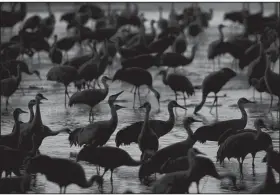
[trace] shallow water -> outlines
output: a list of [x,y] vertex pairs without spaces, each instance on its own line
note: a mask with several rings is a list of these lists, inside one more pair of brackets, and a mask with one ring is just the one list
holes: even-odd
[[[88,124],[88,113],[89,109],[87,106],[79,105],[69,108],[64,108],[64,89],[63,85],[46,80],[47,71],[52,67],[46,53],[41,53],[41,64],[38,64],[37,57],[34,57],[34,64],[29,66],[33,69],[39,69],[43,80],[38,80],[36,76],[28,76],[23,74],[23,81],[20,85],[24,88],[25,96],[19,90],[10,98],[10,102],[13,108],[19,107],[27,111],[27,105],[29,100],[33,98],[39,92],[49,99],[41,105],[42,120],[44,124],[55,130],[65,127],[73,129],[79,126],[84,126]],[[252,95],[253,89],[248,87],[246,76],[246,71],[242,72],[238,71],[238,75],[229,82],[218,95],[224,96],[219,99],[218,113],[213,115],[209,113],[209,104],[210,106],[214,98],[208,98],[206,104],[202,109],[197,117],[203,119],[203,124],[208,124],[220,120],[239,118],[241,114],[236,105],[237,100],[241,97],[252,99]],[[192,64],[182,69],[194,85],[201,85],[203,78],[212,71],[212,63],[207,61],[207,48],[209,43],[214,40],[218,39],[217,26],[222,21],[223,11],[214,12],[214,17],[210,23],[210,27],[201,35],[199,46],[196,56]],[[119,129],[144,117],[143,110],[132,109],[132,104],[133,96],[128,85],[115,82],[110,85],[109,95],[114,94],[122,90],[126,90],[119,98],[122,102],[117,103],[128,108],[118,111],[119,122],[116,130],[106,145],[115,146],[115,136]],[[114,171],[114,193],[121,193],[130,188],[134,193],[145,192],[149,192],[149,187],[141,184],[138,179],[138,171],[139,167],[120,167]],[[176,123],[174,129],[168,134],[159,139],[160,148],[162,148],[176,142],[184,140],[188,136],[182,125],[182,121],[185,116],[192,116],[194,105],[198,104],[201,98],[201,90],[196,90],[195,96],[190,97],[187,101],[188,107],[187,113],[181,109],[177,109]],[[142,94],[141,99],[142,104],[146,100],[151,102],[153,106],[152,110],[151,117],[164,120],[168,118],[167,107],[168,102],[174,98],[173,92],[167,87],[163,85],[160,77],[154,77],[154,86],[161,94],[161,112],[157,111],[158,107],[154,97],[151,92],[146,99],[147,87],[141,87]],[[264,180],[266,170],[265,165],[261,161],[266,152],[259,152],[256,157],[255,162],[255,169],[256,175],[252,176],[251,155],[247,156],[244,162],[244,179],[237,183],[242,183],[243,187],[240,193],[246,193]],[[68,137],[65,133],[54,137],[49,137],[44,140],[40,148],[41,153],[56,157],[69,158],[70,152],[77,152],[81,149],[78,147],[69,147]],[[247,128],[253,128],[253,122],[257,117],[263,117],[267,124],[276,124],[276,112],[274,111],[270,114],[265,114],[269,108],[270,96],[263,94],[263,102],[260,104],[258,92],[256,94],[258,104],[253,106],[247,106],[248,119]],[[206,176],[200,183],[200,193],[232,193],[231,189],[225,183]],[[32,187],[30,193],[56,193],[60,190],[57,185],[47,181],[45,176],[39,174],[36,181],[36,185]],[[11,130],[13,125],[12,110],[10,109],[8,114],[4,112],[4,99],[1,102],[1,129],[3,134],[8,134]],[[215,162],[218,147],[216,142],[207,142],[204,144],[196,143],[194,147],[196,147],[206,154]],[[95,121],[110,119],[110,111],[106,100],[94,108],[95,117]],[[237,161],[233,158],[231,161],[225,160],[225,168],[216,163],[215,164],[219,172],[231,171],[235,173],[239,176],[239,170]],[[82,189],[75,185],[70,185],[67,189],[67,193],[99,193],[96,186],[86,189]],[[59,22],[61,12],[56,12],[56,24],[55,33],[60,37],[65,36],[65,23]],[[120,147],[125,150],[135,159],[140,159],[140,152],[136,144]],[[95,169],[96,168],[84,162],[80,162],[86,171],[87,178],[96,173]],[[279,145],[279,132],[271,130],[267,132],[272,136],[274,146],[278,151]],[[107,194],[111,192],[110,177],[110,173],[106,173],[105,178],[104,190]],[[222,66],[227,67],[231,67],[232,58],[226,54],[221,61]],[[149,19],[157,19],[159,15],[155,12],[146,11],[144,16]],[[72,94],[76,91],[72,84],[69,88],[69,93]],[[27,121],[29,118],[29,114],[21,116],[22,121]],[[193,132],[202,125],[198,123],[192,126]],[[229,36],[232,30],[225,28],[225,37]],[[75,47],[69,54],[73,56],[77,51],[79,47]],[[187,54],[185,55],[190,55],[190,49],[192,45],[192,41],[190,39]],[[149,71],[154,75],[159,71],[153,68]],[[190,191],[196,193],[196,186],[192,185]],[[183,105],[183,100],[181,96],[178,103]],[[39,89],[31,89],[30,86],[35,86]],[[38,13],[42,16],[46,16],[46,13]],[[243,29],[239,28],[234,32],[239,32]],[[164,17],[167,17],[168,13],[164,12]],[[279,73],[279,65],[275,69]],[[115,64],[114,71],[119,67]]]

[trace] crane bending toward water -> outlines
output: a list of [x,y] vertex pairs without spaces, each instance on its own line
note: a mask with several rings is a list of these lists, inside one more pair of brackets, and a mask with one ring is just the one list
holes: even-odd
[[[173,128],[175,123],[175,116],[173,111],[173,107],[174,108],[178,107],[186,110],[188,109],[178,104],[176,101],[173,100],[168,103],[168,106],[169,118],[167,121],[157,120],[149,120],[149,124],[152,129],[153,129],[157,136],[159,138],[165,135],[170,132]],[[134,142],[137,143],[138,136],[140,133],[144,121],[139,121],[125,127],[118,131],[116,135],[115,142],[117,147],[118,147],[123,144],[125,145],[129,145]]]
[[122,166],[138,166],[142,163],[139,161],[134,160],[126,151],[116,147],[107,146],[97,147],[93,147],[90,145],[82,148],[78,154],[76,160],[79,161],[85,161],[90,163],[96,165],[100,166],[104,168],[104,173],[102,174],[102,178],[109,169],[111,172],[111,182],[113,182],[113,173],[114,169],[115,169]]
[[68,139],[70,143],[70,146],[75,145],[81,146],[85,144],[86,145],[92,145],[92,147],[96,147],[105,145],[111,136],[114,132],[116,128],[118,123],[118,119],[117,110],[118,110],[125,107],[123,107],[118,105],[114,105],[114,103],[119,95],[124,92],[122,91],[118,93],[109,97],[108,102],[109,105],[111,110],[111,119],[109,120],[104,121],[100,121],[90,124],[83,128],[78,128],[73,131],[70,134]]
[[185,193],[189,193],[189,188],[192,182],[195,182],[197,186],[197,193],[199,193],[199,182],[203,177],[208,175],[215,178],[220,180],[224,178],[228,178],[232,181],[235,188],[236,188],[236,176],[233,174],[228,172],[221,174],[218,173],[214,164],[211,159],[204,156],[196,155],[193,148],[188,150],[189,168],[187,171],[180,171],[172,173],[167,174],[153,184],[152,193],[175,193],[180,194]]
[[194,136],[199,142],[204,143],[208,140],[209,141],[218,141],[221,135],[226,131],[230,129],[235,130],[243,129],[246,127],[247,123],[247,114],[244,108],[244,104],[251,103],[255,103],[244,98],[240,98],[237,103],[238,106],[241,112],[242,116],[240,119],[235,119],[223,121],[220,121],[210,125],[203,126],[197,129],[195,133],[194,132]]
[[273,147],[269,147],[267,150],[266,156],[263,158],[262,162],[265,162],[274,169],[280,174],[280,153],[274,150],[273,151]]
[[149,160],[145,162],[140,166],[139,173],[139,180],[142,181],[145,177],[149,176],[154,173],[160,173],[160,167],[168,160],[176,159],[177,158],[182,156],[186,156],[188,154],[188,150],[193,147],[193,146],[196,142],[196,141],[193,136],[193,133],[190,127],[191,124],[195,122],[202,122],[191,117],[188,117],[184,119],[184,127],[188,133],[188,137],[183,141],[172,144],[166,147],[161,149],[154,154]]
[[70,100],[70,97],[67,89],[69,84],[72,82],[76,81],[78,78],[78,73],[76,69],[70,66],[54,66],[56,67],[52,67],[48,72],[46,76],[48,81],[56,81],[60,83],[64,84],[65,90],[65,108],[66,106],[66,94]]
[[243,178],[243,172],[242,170],[243,162],[247,154],[251,153],[253,158],[252,163],[253,169],[254,167],[254,161],[256,153],[262,150],[266,150],[271,144],[272,146],[272,140],[268,133],[263,133],[261,130],[262,127],[266,127],[262,119],[256,119],[254,123],[256,130],[257,128],[257,133],[255,132],[248,131],[246,130],[243,132],[238,133],[227,138],[220,146],[217,153],[217,161],[223,162],[222,161],[226,158],[230,159],[231,158],[237,158],[239,164],[240,172],[241,177]]
[[177,102],[177,92],[182,92],[183,94],[185,107],[186,105],[186,100],[185,93],[186,93],[188,97],[194,95],[195,93],[194,88],[191,82],[186,76],[174,73],[169,74],[168,75],[166,70],[161,70],[158,74],[158,75],[162,75],[162,80],[164,84],[169,86],[173,91],[175,94],[175,98]]
[[226,83],[231,79],[236,76],[236,73],[232,70],[229,68],[222,68],[221,70],[217,71],[211,73],[205,77],[202,83],[202,99],[200,103],[195,107],[194,113],[196,114],[203,106],[209,93],[213,92],[215,94],[215,98],[212,106],[210,110],[210,114],[215,103],[218,104],[218,98],[217,94]]
[[[175,172],[180,171],[184,171],[188,170],[189,166],[189,160],[187,154],[186,156],[182,156],[177,158],[173,160],[168,160],[162,165],[160,169],[160,173],[163,174]],[[194,152],[197,155],[201,154],[202,155],[206,155],[200,151],[199,150],[195,148],[191,148]]]
[[81,165],[75,162],[71,161],[67,159],[50,157],[46,155],[39,155],[29,159],[27,166],[27,173],[41,173],[45,175],[47,179],[48,180],[55,183],[59,185],[60,191],[61,194],[63,190],[65,194],[67,186],[71,184],[75,184],[83,188],[88,188],[92,186],[95,181],[98,185],[102,185],[104,180],[100,177],[102,176],[94,175],[88,180],[86,179],[85,172]]
[[136,90],[138,90],[138,95],[140,100],[140,94],[139,90],[140,86],[145,85],[147,85],[149,89],[149,90],[153,92],[158,102],[159,107],[160,109],[160,94],[153,86],[153,80],[151,74],[146,70],[139,68],[133,67],[131,68],[121,69],[116,72],[112,80],[113,80],[113,83],[116,80],[118,80],[126,82],[135,86],[134,95],[133,108],[135,105]]
[[140,158],[142,162],[143,161],[146,161],[149,157],[153,156],[156,151],[158,150],[159,144],[158,137],[152,128],[150,128],[149,119],[149,114],[151,110],[151,105],[148,101],[138,108],[145,108],[146,110],[145,118],[142,126],[141,131],[138,136],[138,146],[142,153]]
[[[68,103],[70,107],[75,104],[85,104],[90,106],[89,119],[90,122],[92,122],[94,118],[93,116],[93,112],[92,110],[94,106],[95,106],[105,99],[108,94],[109,90],[109,85],[108,87],[107,81],[111,79],[106,76],[103,76],[102,78],[102,82],[104,86],[104,89],[91,89],[75,92],[70,98],[69,103]],[[92,117],[92,121],[91,119]]]
[[7,97],[6,98],[6,106],[5,110],[8,111],[7,107],[9,104],[9,100],[10,96],[12,96],[18,88],[19,85],[21,81],[22,77],[21,78],[20,66],[17,66],[17,75],[16,77],[12,76],[12,77],[1,80],[1,96]]

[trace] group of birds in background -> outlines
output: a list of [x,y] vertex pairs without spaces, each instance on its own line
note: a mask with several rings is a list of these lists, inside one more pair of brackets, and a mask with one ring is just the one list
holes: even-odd
[[[5,171],[6,177],[0,179],[0,193],[27,192],[34,174],[41,173],[50,181],[58,184],[61,193],[66,191],[67,185],[76,184],[83,188],[89,188],[95,181],[102,190],[104,173],[111,170],[111,182],[113,190],[113,170],[121,166],[140,166],[138,177],[141,182],[145,182],[150,175],[158,173],[165,175],[154,183],[151,189],[152,193],[188,193],[192,182],[196,182],[198,193],[200,180],[207,175],[219,179],[230,178],[236,191],[240,188],[236,185],[236,177],[233,173],[219,174],[213,162],[204,153],[193,147],[196,142],[218,141],[217,162],[223,163],[225,159],[236,158],[239,164],[241,179],[243,175],[243,161],[249,153],[253,158],[252,165],[254,169],[254,156],[260,151],[266,151],[267,173],[265,182],[255,189],[254,193],[279,193],[280,183],[275,180],[272,169],[279,173],[280,154],[273,150],[272,140],[269,134],[260,130],[267,127],[262,119],[255,119],[255,129],[246,129],[248,117],[243,105],[257,103],[241,97],[237,102],[242,118],[223,121],[199,127],[195,132],[191,128],[191,124],[200,121],[192,117],[187,117],[182,121],[188,135],[184,141],[174,143],[164,148],[159,148],[159,138],[167,134],[173,129],[175,122],[174,108],[187,109],[186,97],[195,95],[196,88],[186,76],[178,72],[178,68],[191,65],[199,48],[199,42],[196,38],[208,27],[214,11],[204,12],[196,2],[183,10],[181,14],[176,13],[173,2],[168,20],[162,17],[162,7],[159,7],[159,19],[150,21],[151,33],[147,33],[144,14],[140,14],[137,3],[132,10],[129,2],[121,13],[116,10],[112,10],[109,2],[106,11],[96,4],[86,2],[72,11],[63,14],[59,20],[66,23],[67,36],[60,38],[54,34],[56,19],[49,2],[45,4],[49,15],[44,18],[38,15],[27,17],[27,4],[22,3],[12,3],[10,11],[1,10],[1,32],[5,33],[8,27],[11,33],[15,25],[20,24],[20,30],[6,42],[1,42],[1,96],[6,98],[6,110],[8,110],[9,99],[20,87],[23,72],[29,75],[35,74],[40,79],[40,72],[36,70],[31,71],[23,56],[27,54],[32,64],[34,54],[38,54],[38,62],[40,63],[40,52],[47,52],[50,60],[54,65],[47,73],[46,80],[61,83],[65,86],[65,106],[70,105],[85,104],[90,107],[88,125],[71,130],[67,128],[55,131],[44,125],[39,106],[47,99],[40,92],[28,104],[30,118],[28,122],[19,121],[19,115],[27,112],[19,108],[13,110],[14,122],[12,133],[0,136],[0,178]],[[265,92],[271,95],[270,111],[272,107],[273,96],[278,97],[278,107],[280,113],[280,76],[273,71],[273,66],[279,58],[279,19],[277,7],[272,16],[263,16],[263,3],[260,3],[260,13],[252,14],[244,2],[244,10],[226,13],[223,19],[244,25],[244,33],[225,39],[223,33],[224,23],[218,26],[220,37],[208,46],[207,60],[213,60],[213,70],[215,66],[215,59],[220,63],[221,55],[230,54],[234,59],[232,63],[242,70],[248,66],[248,83],[261,93]],[[115,103],[117,99],[124,91],[109,96],[108,101],[112,117],[108,120],[94,121],[93,108],[106,99],[109,93],[109,82],[117,80],[131,84],[133,93],[133,109],[138,94],[140,107],[146,110],[144,119],[118,130],[115,140],[116,147],[105,145],[118,127],[118,116],[117,111],[126,108]],[[148,68],[155,67],[169,67],[159,71],[157,75],[162,77],[162,83],[167,86],[174,92],[175,98],[168,103],[169,120],[150,120],[151,103],[147,102],[141,104],[139,87],[146,85],[154,95],[160,108],[161,93],[153,86],[153,78]],[[82,147],[76,158],[77,163],[67,159],[51,157],[40,153],[39,149],[45,137],[58,135],[60,133],[67,133],[70,145]],[[210,112],[214,106],[218,109],[218,93],[227,82],[238,74],[227,67],[216,70],[206,76],[201,85],[202,95],[201,101],[194,109],[194,115],[201,110],[209,94],[213,92],[215,96]],[[118,147],[137,143],[141,153],[140,160],[135,160],[124,150]],[[98,174],[86,180],[84,168],[77,161],[86,161],[96,166]],[[105,76],[106,71],[110,72],[119,59],[121,68],[112,76]],[[188,46],[187,37],[194,40],[190,56],[184,56]],[[77,43],[82,53],[73,58],[69,54]],[[70,95],[67,89],[72,82],[78,91]],[[184,106],[177,103],[178,92],[182,93],[184,100]],[[100,167],[104,168],[103,174],[99,175]],[[52,44],[48,43],[51,37],[55,37]],[[157,23],[159,31],[153,26]],[[91,27],[85,25],[90,21]],[[32,109],[36,105],[36,112]],[[12,173],[17,176],[11,178]]]

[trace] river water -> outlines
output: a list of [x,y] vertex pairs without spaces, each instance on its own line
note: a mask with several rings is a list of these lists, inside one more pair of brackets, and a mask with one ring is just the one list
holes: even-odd
[[[88,124],[88,115],[89,107],[82,105],[64,108],[64,86],[60,84],[46,80],[46,75],[49,69],[53,66],[50,61],[46,53],[41,53],[41,63],[39,64],[36,55],[32,64],[29,63],[30,68],[40,70],[42,80],[38,80],[37,76],[30,76],[23,74],[23,80],[20,85],[24,88],[25,95],[19,90],[10,98],[10,102],[13,108],[19,107],[27,111],[27,103],[39,92],[49,99],[41,105],[41,111],[43,123],[52,129],[57,130],[64,127],[68,127],[72,130],[79,126],[84,126]],[[209,114],[209,108],[214,98],[208,98],[206,103],[200,112],[200,116],[194,116],[203,120],[203,124],[208,124],[220,120],[225,120],[238,118],[242,115],[236,106],[237,100],[241,97],[252,99],[253,90],[247,84],[246,70],[242,72],[238,71],[238,75],[225,85],[223,90],[218,94],[225,97],[219,98],[218,114]],[[200,36],[199,48],[192,64],[181,69],[194,85],[201,85],[203,78],[212,71],[212,62],[207,62],[207,48],[210,42],[218,39],[218,35],[217,26],[222,22],[224,11],[215,10],[213,18],[210,23],[210,27]],[[115,136],[118,130],[144,117],[144,112],[137,109],[132,109],[133,95],[127,85],[119,82],[109,83],[110,86],[109,95],[114,94],[122,90],[126,91],[118,98],[121,100],[118,104],[128,107],[119,111],[118,110],[119,122],[116,130],[106,145],[115,146]],[[138,179],[138,171],[139,167],[120,167],[114,171],[113,177],[114,181],[113,193],[121,193],[128,189],[136,193],[144,193],[149,192],[149,187],[141,184]],[[158,108],[154,97],[151,92],[146,98],[147,88],[141,86],[141,101],[143,104],[145,100],[152,102],[152,109],[151,118],[162,119],[168,119],[167,105],[169,101],[174,99],[174,94],[169,88],[163,85],[160,77],[155,77],[158,70],[151,67],[150,72],[154,75],[154,86],[161,94],[161,112],[156,111]],[[174,143],[186,139],[187,134],[181,122],[185,116],[192,116],[194,105],[198,104],[201,98],[201,90],[196,90],[195,96],[190,97],[187,101],[188,107],[187,113],[181,109],[177,109],[176,123],[174,129],[168,134],[159,139],[160,149]],[[255,164],[255,169],[256,175],[252,176],[251,155],[247,156],[244,162],[244,178],[242,181],[238,180],[238,184],[243,186],[241,190],[233,193],[245,193],[249,191],[264,180],[266,169],[265,165],[261,161],[266,152],[260,152],[256,155]],[[49,137],[44,140],[40,148],[41,153],[55,157],[70,158],[70,152],[78,152],[80,147],[69,147],[68,137],[65,133],[54,137]],[[267,114],[270,98],[268,94],[263,94],[263,100],[260,104],[259,94],[256,92],[256,100],[259,104],[251,106],[249,104],[246,108],[248,115],[247,128],[253,128],[253,123],[256,118],[262,117],[269,126],[277,125],[276,116],[276,110],[271,114]],[[206,176],[200,183],[200,193],[232,193],[225,183]],[[58,193],[59,189],[57,185],[46,180],[45,176],[39,174],[36,180],[36,184],[32,187],[30,193]],[[12,109],[7,114],[4,110],[5,103],[3,97],[1,100],[1,127],[3,135],[11,132],[13,124]],[[207,142],[204,144],[197,143],[193,146],[196,147],[206,154],[215,162],[218,146],[216,142]],[[94,108],[95,117],[95,121],[110,119],[110,111],[106,100]],[[219,172],[232,171],[239,177],[239,170],[237,161],[233,159],[230,161],[226,160],[224,168],[216,163],[215,164]],[[59,38],[66,35],[65,29],[66,25],[58,20],[63,12],[55,11],[56,21],[55,33]],[[95,185],[87,189],[82,189],[75,185],[70,185],[67,189],[67,193],[99,193]],[[140,152],[136,144],[120,147],[126,150],[133,158],[138,160],[140,157]],[[82,161],[81,164],[85,170],[87,178],[96,173],[95,169],[96,168]],[[279,145],[279,132],[271,130],[267,132],[272,136],[274,146],[278,151]],[[108,172],[105,176],[104,193],[111,193],[110,176]],[[221,60],[222,67],[231,67],[232,58],[226,54]],[[157,11],[144,11],[145,16],[148,20],[157,19],[158,15]],[[230,28],[225,28],[225,37],[229,36],[233,33],[241,32],[242,28],[238,27],[233,30]],[[193,44],[193,40],[189,40],[189,45],[186,55],[190,55],[191,48]],[[79,46],[75,46],[75,48],[70,52],[70,56],[76,55]],[[71,96],[76,90],[71,83],[69,90]],[[21,121],[27,121],[30,115],[26,114],[21,117]],[[198,123],[192,126],[193,132],[202,125]],[[196,186],[193,184],[189,191],[196,193]],[[44,12],[36,12],[43,17],[48,14]],[[183,105],[183,99],[181,96],[178,103]],[[276,65],[275,71],[279,73],[279,65]],[[272,9],[267,9],[265,14],[271,13]],[[169,12],[164,12],[164,17],[167,18]],[[114,71],[119,67],[116,61]],[[7,33],[0,38],[7,38]],[[33,15],[35,12],[30,12],[28,16]],[[51,37],[50,43],[54,42]],[[229,9],[225,4],[226,10]],[[235,9],[239,9],[237,5]],[[159,174],[157,178],[161,177]]]

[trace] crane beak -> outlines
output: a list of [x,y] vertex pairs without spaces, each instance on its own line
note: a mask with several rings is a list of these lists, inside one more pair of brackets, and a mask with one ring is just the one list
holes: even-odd
[[139,109],[144,108],[145,108],[145,107],[144,103],[143,105],[139,107]]
[[186,110],[188,109],[178,104],[175,106],[183,109]]
[[193,122],[203,122],[203,121],[195,119],[194,118]]
[[124,92],[125,91],[122,91],[114,95],[110,96],[110,99],[114,101],[118,98],[118,96]]
[[20,113],[28,113],[28,112],[21,110],[20,109]]

